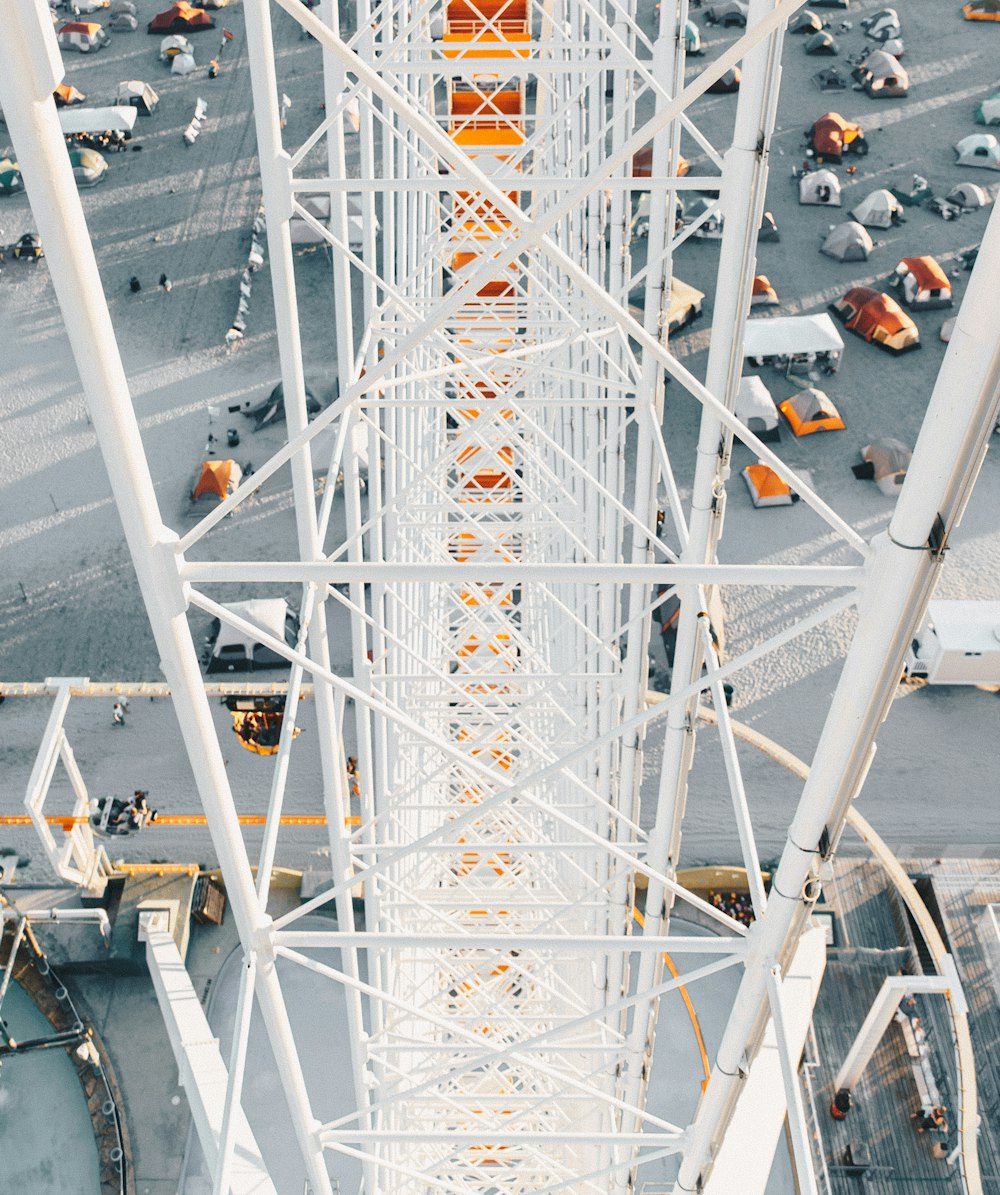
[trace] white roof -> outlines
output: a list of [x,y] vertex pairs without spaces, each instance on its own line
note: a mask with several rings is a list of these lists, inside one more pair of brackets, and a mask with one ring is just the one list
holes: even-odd
[[58,113],[59,121],[64,134],[99,132],[111,130],[131,130],[134,126],[138,113],[133,106],[114,106],[97,108],[63,108]]
[[844,343],[829,313],[811,315],[750,319],[746,323],[744,342],[744,356],[770,356],[809,352],[842,352]]
[[[225,608],[268,633],[282,643],[285,643],[285,618],[287,611],[287,602],[283,599],[255,599],[250,601],[227,603]],[[251,656],[255,645],[260,640],[248,636],[223,621],[212,653],[217,656],[223,647],[235,645],[242,645]]]
[[1000,652],[1000,600],[935,600],[928,604],[928,619],[933,625],[936,637],[944,650],[967,651]]

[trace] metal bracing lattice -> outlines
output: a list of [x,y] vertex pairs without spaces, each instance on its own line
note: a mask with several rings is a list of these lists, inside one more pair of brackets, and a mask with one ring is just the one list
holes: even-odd
[[[996,334],[975,304],[985,274],[975,273],[930,410],[933,454],[920,442],[888,536],[870,544],[732,415],[775,108],[782,25],[800,0],[752,0],[747,32],[687,84],[684,71],[685,0],[664,0],[655,39],[642,32],[631,5],[581,0],[358,1],[356,33],[343,29],[333,0],[314,13],[296,0],[244,0],[289,442],[212,513],[179,539],[162,524],[49,94],[57,71],[51,34],[25,6],[0,54],[0,92],[45,243],[98,432],[247,956],[214,1186],[226,1193],[253,993],[263,1013],[312,1191],[329,1193],[328,1152],[360,1161],[366,1192],[626,1192],[644,1162],[679,1153],[678,1190],[711,1189],[713,1164],[741,1123],[739,1073],[752,1066],[773,1009],[784,1084],[772,1096],[790,1100],[799,1184],[812,1191],[812,1159],[800,1121],[784,981],[818,889],[818,868],[862,782],[902,654],[941,564],[935,518],[948,530],[958,521],[997,407]],[[726,678],[856,602],[860,627],[768,900],[721,686]],[[258,875],[252,876],[185,617],[197,608],[250,633],[290,661],[288,696]],[[757,918],[750,931],[675,882],[699,701],[711,691]],[[716,564],[732,438],[736,435],[789,482],[836,536],[847,562],[822,567]],[[743,969],[739,996],[693,1126],[684,1129],[644,1106],[659,998],[732,966]],[[314,685],[334,886],[274,923],[265,914],[302,680]],[[356,1112],[323,1126],[314,1119],[274,963],[281,956],[345,988]],[[692,230],[673,230],[674,195],[688,189],[717,190],[725,225],[706,382],[671,355],[667,327],[672,251]],[[331,245],[340,398],[308,425],[289,225],[294,214]],[[297,556],[282,562],[196,560],[204,535],[288,464],[296,502]],[[829,595],[753,650],[717,661],[704,613],[718,584],[817,587]],[[326,117],[299,147],[283,145],[271,10],[284,9],[320,42]],[[249,626],[217,600],[218,586],[279,580],[302,584],[302,634],[294,650]],[[662,430],[665,376],[703,407],[692,500],[683,504]],[[672,692],[648,706],[644,644],[664,586],[682,599]],[[721,153],[693,125],[689,108],[714,80],[739,61],[744,71],[732,144]],[[643,739],[662,731],[666,748],[652,832],[638,826]],[[351,676],[330,669],[328,613],[336,605],[351,612]],[[633,193],[651,195],[647,263],[634,271],[629,252]],[[716,939],[667,935],[674,900],[696,907],[719,930]],[[328,486],[317,505],[310,458],[324,428],[334,431]],[[664,946],[717,957],[679,979],[663,975]],[[683,177],[682,138],[690,138],[721,174]],[[323,903],[336,906],[337,934],[298,929],[300,918]],[[344,768],[347,716],[361,765],[354,802]],[[333,534],[334,479],[343,472],[346,534]],[[633,933],[637,874],[648,887],[643,930]],[[328,222],[303,206],[314,195],[330,197]],[[360,208],[360,248],[353,250],[348,199]],[[995,221],[979,255],[988,263],[1000,237]],[[646,292],[641,321],[627,307],[637,286]],[[664,492],[669,537],[657,527],[658,492]],[[975,1190],[974,1142],[965,1152],[966,1181]],[[651,147],[648,176],[638,177],[635,154]],[[335,945],[337,966],[314,956]],[[363,890],[363,928],[351,897]]]

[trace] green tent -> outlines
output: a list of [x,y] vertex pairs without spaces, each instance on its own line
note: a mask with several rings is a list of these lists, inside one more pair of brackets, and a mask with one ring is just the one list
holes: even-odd
[[108,164],[101,154],[90,148],[70,149],[69,154],[74,176],[78,187],[95,185],[102,180],[108,169]]
[[23,181],[18,163],[8,158],[1,158],[0,163],[0,194],[9,194],[23,190]]

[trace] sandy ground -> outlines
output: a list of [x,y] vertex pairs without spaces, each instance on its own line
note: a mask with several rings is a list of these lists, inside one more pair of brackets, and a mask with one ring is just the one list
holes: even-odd
[[[235,34],[218,79],[209,81],[203,68],[219,44],[215,31],[195,38],[201,68],[189,79],[172,78],[156,60],[157,40],[142,33],[117,35],[100,55],[67,55],[67,79],[100,103],[123,77],[144,77],[162,93],[160,110],[136,124],[141,153],[111,154],[108,181],[82,196],[164,518],[182,528],[181,498],[209,433],[206,403],[264,397],[279,375],[267,267],[257,275],[246,339],[230,354],[222,343],[235,309],[259,192],[241,9],[237,4],[217,16]],[[9,261],[0,284],[5,369],[0,396],[0,676],[11,681],[80,674],[99,679],[158,679],[157,658],[46,268]],[[817,253],[821,233],[871,190],[923,173],[940,193],[966,177],[996,192],[1000,174],[955,169],[951,144],[974,128],[972,109],[995,81],[995,29],[969,25],[929,0],[911,0],[903,14],[912,92],[906,100],[875,101],[856,91],[823,96],[809,78],[830,60],[805,57],[800,38],[789,36],[767,202],[781,228],[781,243],[760,246],[759,263],[782,297],[781,315],[819,310],[853,284],[879,284],[904,254],[933,253],[950,270],[957,254],[980,240],[988,212],[971,213],[952,223],[913,208],[904,227],[874,234],[881,244],[868,263],[838,264]],[[975,690],[922,690],[900,694],[861,805],[891,842],[924,850],[1000,848],[1000,812],[988,802],[998,699]],[[859,448],[879,433],[914,441],[944,350],[936,335],[946,312],[919,314],[923,350],[894,359],[849,335],[842,371],[824,383],[846,418],[848,431],[795,442],[786,430],[780,450],[786,461],[809,471],[821,494],[868,537],[886,525],[892,503],[849,473]],[[162,809],[196,810],[197,797],[168,703],[135,703],[127,732],[112,732],[106,703],[78,702],[70,716],[70,735],[93,793],[149,786]],[[737,677],[737,715],[809,758],[852,630],[845,615]],[[754,512],[738,477],[730,487],[723,560],[820,561],[845,558],[824,526],[804,507]],[[873,151],[845,181],[843,212],[799,207],[790,170],[801,161],[803,130],[831,107],[869,128]],[[991,453],[941,582],[947,596],[998,595],[1000,466]],[[294,537],[289,478],[283,471],[238,516],[203,542],[208,556],[284,557]],[[297,258],[304,353],[309,384],[325,399],[333,389],[331,285],[324,255]],[[736,841],[723,797],[721,758],[710,746],[696,765],[684,849],[689,861],[735,857]],[[286,137],[292,147],[307,137],[319,115],[319,50],[276,10],[279,86],[293,101]],[[0,713],[0,809],[17,810],[46,714],[44,703],[8,700]],[[817,600],[817,594],[727,592],[729,649],[750,647]],[[675,341],[676,351],[696,374],[704,373],[718,245],[689,241],[677,254],[676,274],[708,292],[705,319]],[[763,855],[779,850],[798,789],[772,767],[746,758]],[[665,423],[682,490],[690,481],[699,414],[693,401],[671,385]],[[261,809],[266,802],[272,766],[232,747],[217,711],[240,808]],[[317,811],[316,756],[308,706],[289,792],[289,810]],[[214,855],[205,835],[158,833],[127,845],[135,856]],[[699,125],[723,149],[736,97],[717,95],[698,103]],[[28,200],[21,196],[2,200],[0,223],[9,242],[33,225]],[[281,429],[254,436],[233,416],[243,436],[236,458],[259,462],[280,443]],[[286,837],[280,861],[302,865],[323,840],[302,832]],[[209,103],[206,130],[191,149],[179,137],[200,95]],[[853,56],[866,44],[857,22],[878,0],[853,5],[841,48]],[[651,820],[659,751],[656,734],[649,739],[643,822]],[[709,56],[736,38],[736,32],[704,29]],[[794,389],[773,371],[764,375],[778,402]],[[691,142],[683,147],[697,174],[707,164]],[[154,285],[161,271],[174,281],[170,296]],[[333,641],[343,644],[346,621],[335,616]],[[16,847],[32,854],[25,831],[16,831]],[[191,617],[196,640],[204,634],[205,618]],[[139,295],[127,291],[132,273],[144,282]],[[648,29],[653,5],[644,0],[639,12]],[[734,473],[751,458],[737,447]],[[960,300],[968,276],[953,279]]]

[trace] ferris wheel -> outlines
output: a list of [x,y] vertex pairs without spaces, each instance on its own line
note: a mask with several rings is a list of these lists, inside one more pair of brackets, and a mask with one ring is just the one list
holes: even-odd
[[[366,1193],[628,1192],[641,1186],[644,1165],[676,1156],[676,1191],[725,1192],[754,1107],[788,1117],[801,1189],[815,1189],[795,1073],[810,1009],[789,995],[789,976],[816,985],[823,963],[808,917],[872,757],[873,743],[997,415],[996,329],[979,297],[1000,247],[1000,226],[992,222],[888,532],[869,542],[734,412],[768,170],[784,25],[801,0],[752,0],[745,31],[693,77],[685,73],[687,0],[663,2],[651,35],[630,5],[573,0],[452,0],[446,3],[358,2],[356,28],[341,28],[338,4],[244,0],[288,442],[183,535],[163,523],[50,96],[56,82],[51,33],[25,3],[0,54],[0,91],[72,342],[90,358],[82,378],[246,955],[239,1008],[260,1007],[312,1192],[331,1193],[330,1155],[359,1162]],[[853,606],[858,628],[769,891],[765,891],[726,695],[729,677]],[[290,665],[280,722],[269,722],[277,763],[257,880],[246,853],[187,618],[195,610],[261,642]],[[779,489],[796,491],[839,545],[830,565],[717,562],[734,438],[752,449]],[[303,683],[315,696],[333,886],[275,922],[265,912]],[[692,1124],[646,1102],[662,997],[732,967],[740,989]],[[752,926],[677,881],[695,739],[712,733],[721,744],[749,889]],[[315,1118],[283,997],[277,962],[307,967],[344,991],[355,1112],[325,1125]],[[674,226],[676,197],[708,192],[701,220],[721,230],[722,247],[704,382],[671,351],[673,252],[696,228]],[[339,398],[309,422],[291,239],[293,221],[331,249]],[[291,470],[298,544],[286,561],[202,559],[199,544],[283,468]],[[277,9],[291,15],[322,50],[325,113],[307,139],[287,144],[271,22]],[[720,587],[795,587],[824,594],[751,649],[719,654],[712,624]],[[253,624],[207,591],[279,582],[303,587],[296,645]],[[216,1142],[216,1191],[268,1189],[267,1168],[242,1170],[233,1162],[242,1057],[238,1047]],[[666,383],[701,410],[690,498],[684,501],[663,427]],[[739,63],[743,74],[730,146],[716,148],[694,123],[691,104]],[[669,693],[651,701],[645,644],[666,605],[677,606]],[[332,670],[329,619],[334,606],[350,615],[351,674]],[[655,739],[663,754],[651,816],[640,816],[643,749]],[[647,195],[644,265],[632,256],[632,213]],[[679,977],[665,968],[664,951],[713,959]],[[337,910],[333,934],[298,924],[323,905]],[[709,173],[688,174],[681,137],[699,146]],[[345,534],[335,534],[333,511],[342,474]],[[777,1070],[756,1065],[766,1040],[781,1059]],[[312,473],[322,466],[329,481],[318,502]],[[697,727],[706,700],[713,704],[712,731]],[[694,914],[713,934],[687,932]],[[337,965],[314,956],[335,945]]]

